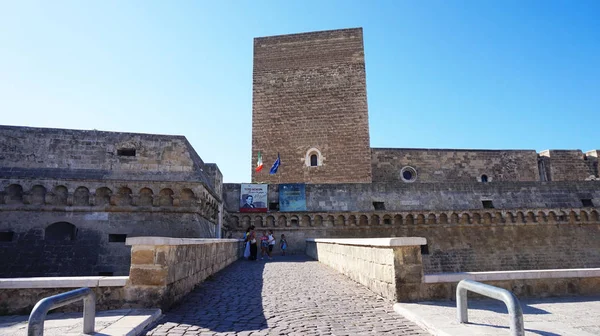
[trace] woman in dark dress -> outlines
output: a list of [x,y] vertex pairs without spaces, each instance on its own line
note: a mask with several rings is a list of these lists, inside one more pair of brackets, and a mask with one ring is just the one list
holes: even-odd
[[249,260],[257,260],[257,241],[255,231],[255,227],[251,225],[250,230],[249,238],[250,246],[250,256]]

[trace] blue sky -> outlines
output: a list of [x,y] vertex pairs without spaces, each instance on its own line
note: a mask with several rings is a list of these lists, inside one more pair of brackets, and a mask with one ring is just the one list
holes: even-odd
[[254,37],[363,26],[364,32],[371,147],[509,149],[600,149],[600,1],[314,1],[238,1],[6,1],[0,4],[0,124],[185,135],[206,162],[217,162],[227,182],[246,182],[250,180],[252,76],[252,49]]

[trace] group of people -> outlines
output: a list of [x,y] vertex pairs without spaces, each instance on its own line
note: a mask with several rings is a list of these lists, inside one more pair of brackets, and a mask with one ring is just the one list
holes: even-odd
[[[270,259],[272,259],[272,255],[273,249],[276,244],[276,240],[274,237],[272,229],[268,231],[263,231],[263,235],[259,238],[256,237],[255,226],[250,226],[246,231],[244,235],[245,247],[244,253],[244,257],[250,260],[257,260],[258,246],[260,240],[261,254],[261,260],[264,259],[265,255]],[[287,248],[287,242],[283,233],[279,243],[283,256]]]

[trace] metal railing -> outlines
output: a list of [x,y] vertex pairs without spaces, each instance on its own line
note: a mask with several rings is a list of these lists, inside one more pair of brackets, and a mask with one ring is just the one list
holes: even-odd
[[48,311],[83,299],[84,308],[83,313],[83,334],[90,334],[94,333],[95,317],[95,293],[89,288],[81,288],[79,289],[63,293],[42,299],[35,306],[30,314],[28,322],[27,335],[30,336],[42,336],[44,331],[44,322]]
[[458,284],[456,289],[457,307],[457,314],[460,323],[468,323],[467,291],[471,291],[491,298],[503,301],[507,306],[510,318],[510,330],[511,336],[523,336],[525,335],[522,309],[519,301],[513,293],[507,290],[470,280],[461,280]]

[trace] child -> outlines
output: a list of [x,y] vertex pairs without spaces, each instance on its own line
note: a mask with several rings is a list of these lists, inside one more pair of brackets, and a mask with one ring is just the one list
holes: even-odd
[[287,242],[284,234],[281,235],[280,246],[282,251],[282,255],[285,256],[285,251],[287,248]]
[[261,238],[260,237],[261,243],[261,260],[265,259],[264,258],[264,255],[267,254],[268,245],[268,241],[267,232],[263,230],[263,234]]

